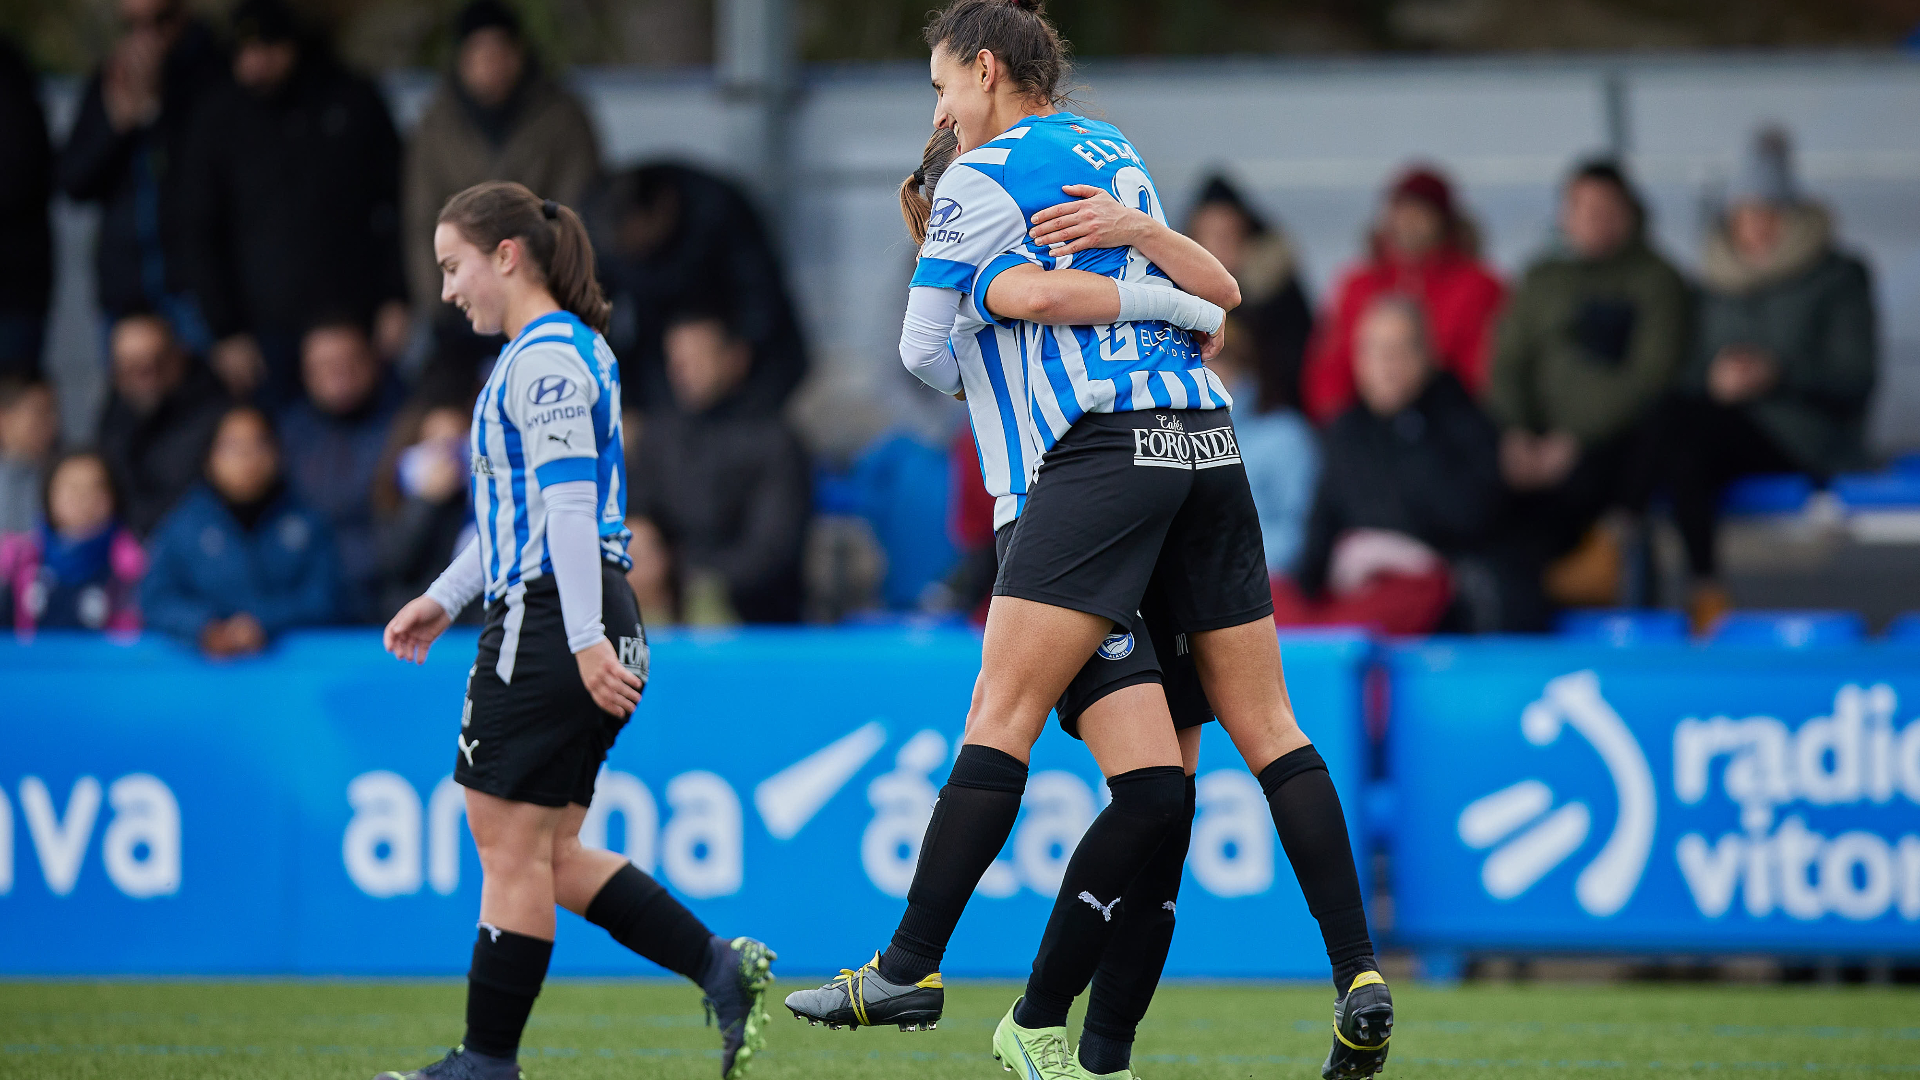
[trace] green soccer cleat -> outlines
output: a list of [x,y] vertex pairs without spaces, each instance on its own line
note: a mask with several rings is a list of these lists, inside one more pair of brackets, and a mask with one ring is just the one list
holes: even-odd
[[1064,1026],[1035,1029],[1021,1027],[1013,1020],[1019,999],[998,1024],[993,1037],[993,1055],[1006,1070],[1018,1073],[1021,1080],[1085,1080],[1089,1076],[1079,1065],[1067,1038],[1067,1030]]
[[716,936],[711,939],[709,973],[702,986],[708,1022],[718,1025],[722,1038],[722,1080],[738,1080],[745,1075],[756,1053],[763,1048],[768,1015],[764,1008],[764,995],[774,979],[769,966],[778,956],[762,942],[746,937],[727,939]]
[[878,972],[879,953],[859,969],[841,969],[840,974],[823,986],[789,994],[784,1003],[797,1017],[815,1026],[825,1023],[831,1029],[894,1024],[902,1031],[933,1030],[942,1016],[945,989],[938,971],[912,984],[893,984]]
[[1084,1066],[1080,1066],[1084,1080],[1140,1080],[1140,1078],[1129,1069],[1124,1069],[1109,1073],[1097,1074],[1087,1072]]
[[1364,971],[1354,979],[1346,995],[1336,1004],[1334,1030],[1335,1040],[1322,1070],[1323,1080],[1361,1080],[1381,1071],[1388,1055],[1393,1019],[1391,995],[1385,981],[1377,971]]

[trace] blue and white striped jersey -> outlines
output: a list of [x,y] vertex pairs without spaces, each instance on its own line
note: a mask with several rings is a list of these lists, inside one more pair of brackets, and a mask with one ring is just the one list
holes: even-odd
[[982,318],[969,296],[964,296],[948,344],[956,360],[965,394],[985,487],[996,499],[994,525],[996,530],[1014,519],[1023,507],[1029,484],[1043,448],[1033,425],[1027,400],[1024,352],[1018,330]]
[[[1099,187],[1164,223],[1166,218],[1156,190],[1140,156],[1114,126],[1068,113],[1028,118],[995,139],[959,157],[941,178],[912,285],[954,288],[970,295],[979,307],[994,276],[1023,261],[1049,269],[1073,267],[1132,282],[1167,275],[1132,248],[1097,249],[1055,259],[1026,235],[1034,213],[1068,199],[1063,185],[1082,184]],[[1160,321],[1089,326],[1053,327],[1002,321],[982,312],[996,324],[1019,328],[1025,353],[1028,406],[1043,447],[1051,447],[1083,414],[1165,408],[1212,409],[1230,407],[1231,398],[1216,376],[1206,368],[1186,332]]]
[[563,311],[534,319],[504,349],[475,405],[471,437],[472,463],[471,492],[487,603],[505,598],[530,581],[553,571],[545,539],[546,508],[540,491],[545,485],[590,479],[597,485],[601,557],[627,569],[626,485],[618,367],[607,341],[574,315]]

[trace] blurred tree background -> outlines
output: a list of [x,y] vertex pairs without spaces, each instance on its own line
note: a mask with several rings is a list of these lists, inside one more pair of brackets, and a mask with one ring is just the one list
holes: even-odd
[[[1453,53],[1609,49],[1888,46],[1911,40],[1920,21],[1920,0],[1051,0],[1054,17],[1081,57],[1249,54]],[[517,0],[545,56],[557,64],[624,64],[661,68],[710,63],[714,0]],[[460,0],[292,0],[331,35],[350,59],[367,67],[434,66],[444,61],[446,27]],[[803,53],[807,61],[910,60],[923,56],[919,35],[932,0],[796,0]],[[75,72],[87,69],[113,35],[115,0],[0,0],[0,30],[21,42],[47,71]],[[215,19],[230,5],[224,0],[186,0]]]

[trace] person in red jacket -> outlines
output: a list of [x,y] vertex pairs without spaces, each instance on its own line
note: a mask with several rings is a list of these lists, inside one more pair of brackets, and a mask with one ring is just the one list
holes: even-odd
[[1354,402],[1353,343],[1355,326],[1374,300],[1384,294],[1400,293],[1416,297],[1424,308],[1438,367],[1453,374],[1476,398],[1485,382],[1495,321],[1505,297],[1504,285],[1478,258],[1476,232],[1457,207],[1449,181],[1437,171],[1421,165],[1404,172],[1389,190],[1383,213],[1371,236],[1369,257],[1343,274],[1317,327],[1301,380],[1305,410],[1318,425],[1328,424]]

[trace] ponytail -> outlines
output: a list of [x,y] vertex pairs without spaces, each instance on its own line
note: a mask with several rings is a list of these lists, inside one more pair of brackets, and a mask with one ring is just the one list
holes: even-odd
[[585,226],[575,211],[552,200],[542,200],[522,184],[496,181],[472,186],[449,199],[438,216],[438,222],[452,225],[470,242],[489,254],[507,239],[518,239],[555,302],[598,332],[606,332],[611,308],[595,275],[593,252]]
[[952,129],[942,128],[934,131],[925,146],[921,166],[903,181],[899,189],[899,199],[902,216],[911,237],[916,245],[924,243],[935,191],[940,178],[957,153],[957,139]]

